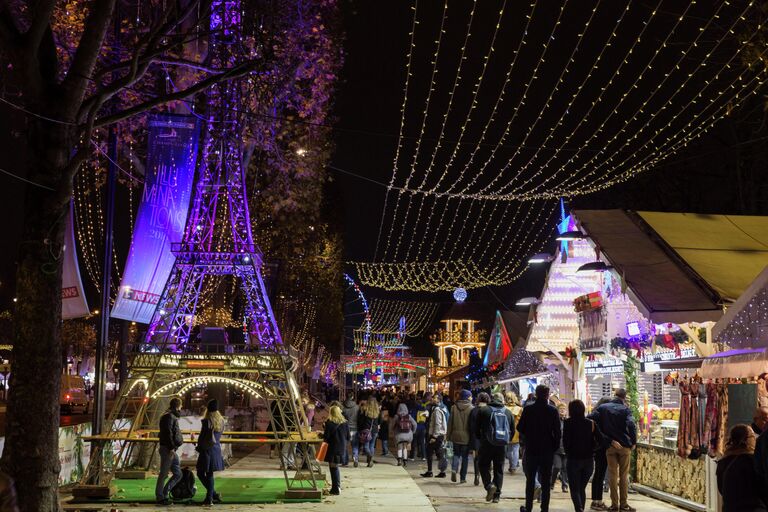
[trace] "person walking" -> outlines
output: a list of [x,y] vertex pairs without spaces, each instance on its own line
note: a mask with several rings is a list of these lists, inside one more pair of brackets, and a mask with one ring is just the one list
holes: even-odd
[[[181,399],[174,396],[170,401],[168,410],[161,417],[159,423],[159,445],[160,467],[155,490],[156,500],[159,505],[171,505],[170,492],[181,479],[182,475],[179,456],[176,451],[183,443],[183,438],[179,427],[178,418],[180,417]],[[169,470],[172,475],[166,484],[165,482]]]
[[[432,396],[432,402],[431,406],[428,410],[429,414],[429,421],[427,429],[427,434],[428,438],[426,451],[427,465],[427,472],[420,475],[426,477],[446,478],[445,469],[447,469],[447,463],[443,446],[447,429],[447,421],[446,414],[443,408],[441,395],[438,393]],[[432,471],[433,461],[433,455],[437,458],[439,473],[435,476]]]
[[[604,511],[608,508],[603,501],[603,494],[606,488],[605,483],[607,471],[607,460],[606,451],[610,443],[609,439],[601,434],[601,442],[599,446],[596,446],[594,453],[594,473],[592,478],[591,493],[591,500],[590,509],[596,511]],[[610,401],[610,397],[602,397],[597,403],[595,409],[588,417],[597,424],[597,408]]]
[[[508,472],[514,475],[519,467],[520,441],[520,436],[518,431],[514,429],[510,442],[507,446],[506,456],[509,463]],[[508,391],[505,395],[506,408],[512,413],[516,425],[517,424],[522,413],[522,407],[516,394],[512,391]]]
[[359,442],[362,446],[366,455],[367,463],[367,467],[373,467],[373,457],[375,453],[375,444],[379,428],[379,421],[380,409],[376,397],[371,395],[365,403],[359,410],[357,422],[358,434]]
[[381,456],[389,456],[389,443],[390,425],[391,417],[388,409],[382,406],[379,418],[379,428],[377,437],[381,443]]
[[[348,428],[350,433],[350,441],[352,452],[354,467],[358,467],[359,448],[358,429],[357,425],[359,412],[359,407],[353,396],[349,396],[345,401],[342,410],[343,415],[347,421]],[[348,466],[349,462],[349,451],[345,450],[342,461],[342,466]]]
[[323,439],[328,445],[324,461],[328,463],[332,484],[330,494],[335,495],[340,494],[340,473],[339,466],[342,462],[346,453],[347,444],[350,440],[349,425],[340,408],[335,405],[330,408],[329,416],[324,425],[323,435]]
[[614,398],[596,409],[596,421],[601,431],[608,439],[610,443],[606,451],[608,469],[611,504],[609,510],[613,511],[632,512],[636,510],[628,504],[629,472],[631,453],[637,441],[637,430],[632,413],[626,403],[626,391],[620,388],[615,391]]
[[[417,423],[417,428],[414,434],[414,441],[411,450],[411,460],[418,458],[425,461],[426,453],[426,434],[428,423],[429,413],[426,406],[431,399],[431,395],[428,393],[420,400],[414,400],[413,408],[408,410]],[[423,400],[427,400],[426,404]]]
[[765,502],[766,492],[765,483],[760,479],[755,467],[755,460],[754,456],[756,440],[753,429],[749,425],[741,424],[731,428],[727,442],[724,456],[717,463],[716,475],[718,491],[722,497],[723,504],[722,512],[766,512],[768,509]]
[[[490,403],[477,413],[476,434],[480,444],[478,454],[478,466],[484,487],[486,491],[486,501],[499,502],[502,489],[507,446],[512,436],[512,432],[515,427],[513,415],[505,406],[503,393],[494,393]],[[491,465],[493,465],[493,476],[491,477]]]
[[221,497],[215,490],[214,473],[224,469],[224,462],[221,450],[220,438],[224,429],[225,420],[218,410],[218,401],[214,399],[209,401],[203,416],[202,423],[197,445],[198,456],[196,467],[198,478],[206,489],[206,494],[203,505],[211,505],[221,502]]
[[480,392],[477,397],[476,405],[470,412],[469,421],[468,419],[470,436],[469,446],[473,459],[474,485],[479,487],[480,481],[480,475],[478,463],[478,454],[480,446],[480,440],[477,435],[478,427],[478,415],[482,409],[482,408],[487,407],[490,400],[488,393]]
[[563,435],[563,445],[567,457],[566,464],[566,470],[570,487],[570,495],[576,512],[584,512],[586,507],[586,488],[594,469],[593,450],[600,445],[602,436],[595,422],[585,417],[585,404],[579,400],[572,400],[568,406],[568,412],[569,418],[564,420]]
[[401,402],[398,407],[397,413],[394,419],[394,427],[395,441],[397,448],[397,465],[407,466],[408,453],[417,427],[417,423],[414,418],[410,415],[407,405]]
[[471,391],[465,389],[460,391],[458,400],[452,408],[448,421],[446,437],[448,441],[453,443],[453,455],[451,463],[451,482],[457,482],[457,472],[459,472],[460,479],[459,483],[463,484],[466,483],[469,450],[470,432],[469,434],[470,425],[469,420],[471,412],[473,408],[471,401],[472,395]]
[[[560,445],[554,454],[552,475],[550,485],[550,490],[553,490],[559,475],[562,486],[562,492],[568,492],[568,478],[566,470],[566,454],[561,436]],[[558,407],[560,417],[561,433],[562,431],[566,414],[566,406],[562,402]]]
[[560,417],[558,410],[549,403],[550,389],[544,385],[538,385],[535,391],[535,401],[524,407],[517,429],[525,439],[525,448],[523,460],[523,469],[526,477],[525,498],[525,505],[520,508],[521,512],[532,512],[537,475],[541,483],[541,512],[548,512],[550,499],[550,488],[548,484],[551,480],[554,454],[560,445],[561,434]]

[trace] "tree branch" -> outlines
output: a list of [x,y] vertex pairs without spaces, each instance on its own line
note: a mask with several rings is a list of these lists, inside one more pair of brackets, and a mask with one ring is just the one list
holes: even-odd
[[50,25],[50,20],[57,0],[39,0],[32,5],[31,4],[30,13],[32,17],[30,27],[23,37],[25,49],[28,58],[36,58],[38,54],[38,49],[44,36]]
[[76,110],[68,113],[74,117],[80,107],[87,90],[88,83],[91,78],[104,42],[114,11],[116,0],[99,0],[92,3],[92,9],[87,18],[82,36],[68,73],[62,84],[65,106]]
[[203,91],[215,84],[229,80],[241,77],[251,72],[255,67],[257,60],[250,60],[234,67],[224,72],[214,75],[203,80],[188,88],[173,93],[165,94],[121,111],[96,119],[94,127],[99,127],[123,120],[151,109],[152,108],[169,102],[183,99]]

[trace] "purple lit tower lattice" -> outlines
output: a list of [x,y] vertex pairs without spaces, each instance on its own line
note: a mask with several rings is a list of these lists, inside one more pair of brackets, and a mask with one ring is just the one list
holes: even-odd
[[[155,311],[145,341],[144,350],[182,351],[189,340],[201,291],[207,276],[232,275],[239,280],[244,297],[245,316],[251,345],[262,349],[282,351],[282,342],[266,292],[261,272],[263,260],[260,250],[253,243],[242,159],[243,116],[241,106],[242,92],[241,85],[237,80],[214,85],[209,91],[204,147],[193,199],[182,242],[172,244],[172,251],[176,257],[175,264]],[[213,2],[210,27],[213,34],[209,51],[213,66],[223,69],[233,67],[252,55],[241,43],[239,30],[242,14],[239,0],[219,0]],[[226,198],[225,212],[220,211]]]

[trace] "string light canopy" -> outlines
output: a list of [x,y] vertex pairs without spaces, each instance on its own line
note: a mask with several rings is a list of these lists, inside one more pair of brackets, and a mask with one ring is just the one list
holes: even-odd
[[678,153],[753,96],[763,91],[768,75],[762,60],[768,48],[758,43],[765,28],[759,2],[686,2],[675,5],[658,0],[648,3],[568,0],[519,2],[496,0],[458,5],[416,3],[414,7],[397,144],[373,261],[354,264],[363,284],[394,290],[434,291],[508,284],[525,270],[523,259],[540,251],[550,234],[552,200],[601,191],[639,175]]
[[425,330],[431,326],[436,315],[439,303],[405,301],[373,298],[370,305],[371,319],[371,332],[400,332],[407,336],[413,337],[420,336]]

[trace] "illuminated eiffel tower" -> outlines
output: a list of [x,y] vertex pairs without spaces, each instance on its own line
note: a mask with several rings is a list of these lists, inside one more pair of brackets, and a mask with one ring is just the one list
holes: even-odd
[[[242,162],[242,115],[236,107],[241,104],[242,85],[233,81],[215,85],[209,90],[205,141],[193,199],[182,242],[172,244],[175,264],[158,303],[144,341],[131,349],[128,378],[109,416],[104,434],[92,437],[95,449],[75,495],[82,497],[110,497],[114,491],[111,481],[117,473],[146,475],[157,441],[157,424],[171,397],[182,395],[196,386],[208,383],[225,383],[247,394],[265,399],[271,415],[271,432],[226,432],[221,442],[256,444],[297,443],[298,471],[291,475],[284,469],[288,497],[319,497],[317,465],[312,441],[317,441],[309,431],[293,370],[297,359],[282,342],[266,292],[262,275],[263,256],[253,242]],[[243,295],[247,336],[244,344],[189,342],[201,293],[214,276],[232,276],[237,282]],[[242,44],[239,33],[242,12],[239,0],[215,0],[212,5],[211,23],[213,67],[230,68],[251,54]]]

